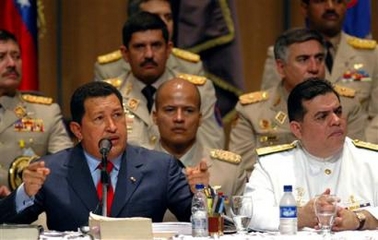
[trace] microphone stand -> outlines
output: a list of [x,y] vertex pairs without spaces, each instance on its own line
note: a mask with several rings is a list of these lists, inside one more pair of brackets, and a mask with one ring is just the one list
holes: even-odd
[[101,163],[102,167],[101,174],[102,192],[102,216],[107,216],[107,194],[109,182],[109,175],[107,171],[107,154],[105,153],[102,154],[102,159]]

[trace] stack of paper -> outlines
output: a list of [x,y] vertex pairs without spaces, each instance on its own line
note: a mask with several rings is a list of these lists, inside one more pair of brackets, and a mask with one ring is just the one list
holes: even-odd
[[94,214],[91,211],[89,218],[89,225],[91,233],[95,238],[99,238],[104,240],[109,239],[131,239],[135,240],[140,239],[153,239],[152,228],[152,223],[151,219],[147,218],[138,217],[128,218],[116,218],[106,217]]
[[164,222],[160,223],[153,223],[153,231],[155,236],[155,233],[170,232],[180,235],[190,235],[192,234],[192,230],[191,223],[187,222]]

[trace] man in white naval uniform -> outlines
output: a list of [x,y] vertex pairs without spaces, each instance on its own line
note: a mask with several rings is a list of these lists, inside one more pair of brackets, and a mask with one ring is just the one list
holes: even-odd
[[[151,114],[153,106],[154,91],[164,82],[174,77],[180,77],[192,82],[198,87],[204,104],[201,109],[203,113],[203,121],[198,133],[198,137],[201,142],[208,144],[212,147],[223,147],[224,143],[224,134],[222,126],[217,120],[215,113],[215,105],[216,101],[215,90],[212,82],[203,77],[179,73],[167,67],[166,62],[172,49],[172,44],[169,40],[167,28],[163,21],[156,15],[145,12],[141,12],[130,17],[123,29],[123,46],[120,48],[124,58],[131,66],[131,71],[115,79],[113,79],[107,81],[118,87],[124,98],[128,130],[128,142],[137,145],[152,149],[158,140],[159,134],[157,127],[153,124]],[[145,90],[150,87],[148,98]]]
[[313,207],[314,196],[318,194],[335,194],[341,199],[340,203],[342,207],[338,208],[336,217],[332,228],[334,231],[376,229],[378,225],[378,176],[375,171],[378,167],[378,146],[346,137],[346,122],[343,114],[339,96],[329,82],[315,78],[299,84],[291,92],[288,99],[288,111],[291,131],[299,139],[291,144],[257,149],[259,158],[245,190],[245,195],[253,195],[254,212],[250,227],[265,230],[277,230],[279,226],[278,204],[283,194],[283,185],[293,185],[293,192],[298,204],[298,228],[309,227],[315,227],[317,223]]

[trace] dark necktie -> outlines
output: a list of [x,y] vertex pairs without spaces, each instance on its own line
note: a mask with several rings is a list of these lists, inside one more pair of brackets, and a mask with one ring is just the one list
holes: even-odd
[[[106,168],[107,172],[109,175],[108,179],[109,179],[108,185],[107,196],[107,215],[109,216],[114,195],[114,191],[110,180],[110,174],[114,166],[112,162],[108,161],[107,164]],[[99,182],[97,184],[97,191],[98,197],[102,202],[102,187],[103,185],[100,178]],[[102,164],[100,163],[97,168],[101,170],[102,170]]]
[[156,88],[151,85],[147,85],[142,89],[142,93],[145,97],[147,101],[147,107],[149,112],[151,112],[151,111],[153,104],[154,98],[153,98],[155,91],[156,93]]
[[330,74],[332,72],[333,62],[333,57],[331,51],[331,50],[333,46],[331,45],[333,44],[328,41],[326,43],[326,48],[327,52],[326,53],[326,57],[325,61],[327,68]]

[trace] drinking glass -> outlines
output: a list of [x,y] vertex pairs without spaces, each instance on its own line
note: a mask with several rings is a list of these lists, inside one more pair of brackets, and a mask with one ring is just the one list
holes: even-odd
[[233,196],[231,200],[231,215],[233,219],[237,232],[237,233],[242,234],[246,234],[248,231],[248,227],[252,217],[253,212],[252,197],[250,196]]
[[320,195],[316,196],[314,203],[314,208],[316,216],[318,220],[318,225],[323,236],[330,235],[332,226],[336,215],[338,198],[334,195],[328,195],[322,194],[324,195]]

